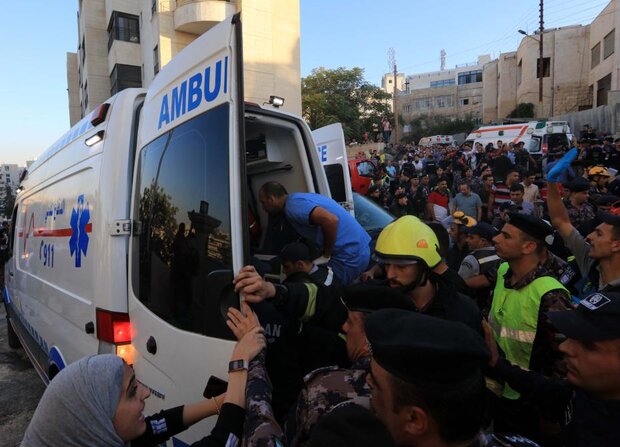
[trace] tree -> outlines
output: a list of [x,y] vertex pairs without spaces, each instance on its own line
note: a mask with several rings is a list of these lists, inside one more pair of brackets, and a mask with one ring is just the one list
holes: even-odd
[[506,116],[509,118],[532,118],[534,115],[534,104],[530,103],[519,103],[516,107],[511,113]]
[[14,207],[16,198],[11,185],[7,183],[5,186],[0,203],[0,211],[6,218],[10,218]]
[[321,67],[313,70],[310,75],[302,79],[302,113],[309,126],[314,129],[337,122],[342,123],[346,140],[354,138],[360,140],[365,131],[372,132],[372,123],[380,123],[382,117],[388,117],[392,122],[389,102],[391,95],[364,80],[363,69],[357,67],[350,69],[342,67],[335,69],[328,69]]

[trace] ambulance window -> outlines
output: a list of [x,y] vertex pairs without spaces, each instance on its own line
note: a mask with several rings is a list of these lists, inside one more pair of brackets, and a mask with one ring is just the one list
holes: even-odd
[[221,335],[221,326],[225,324],[221,316],[219,298],[222,294],[222,281],[212,281],[221,272],[232,271],[229,189],[229,137],[228,127],[229,105],[224,104],[181,125],[149,144],[140,154],[140,163],[137,213],[141,226],[139,249],[138,275],[134,276],[134,290],[141,301],[160,318],[174,326],[185,330],[213,336]]
[[324,165],[324,169],[326,174],[332,198],[337,202],[341,203],[347,201],[345,183],[344,174],[343,170],[342,165],[338,164],[331,164],[329,165]]

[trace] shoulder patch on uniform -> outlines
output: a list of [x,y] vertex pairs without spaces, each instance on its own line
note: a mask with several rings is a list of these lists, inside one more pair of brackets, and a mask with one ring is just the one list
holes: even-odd
[[581,300],[580,304],[589,309],[590,310],[595,310],[611,302],[609,298],[599,293],[595,293]]
[[303,377],[304,382],[308,382],[314,378],[324,373],[330,372],[337,371],[341,369],[339,366],[335,365],[334,366],[330,366],[318,368],[312,371],[307,374]]

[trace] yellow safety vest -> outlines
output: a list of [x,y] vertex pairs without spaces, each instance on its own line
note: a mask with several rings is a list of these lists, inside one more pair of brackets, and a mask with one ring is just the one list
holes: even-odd
[[[529,369],[534,341],[536,336],[541,298],[550,291],[561,289],[570,297],[568,290],[555,278],[548,276],[539,277],[523,288],[519,289],[505,289],[504,284],[504,276],[510,266],[505,262],[498,267],[497,277],[489,319],[489,323],[495,332],[496,341],[506,355],[506,359],[524,369]],[[504,388],[503,397],[515,400],[521,395],[506,384]]]

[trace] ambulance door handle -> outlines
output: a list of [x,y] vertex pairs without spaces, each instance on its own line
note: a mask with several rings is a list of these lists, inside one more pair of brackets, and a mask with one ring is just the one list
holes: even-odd
[[157,351],[157,345],[156,341],[153,336],[150,336],[147,341],[146,343],[146,347],[147,351],[153,355],[155,355]]

